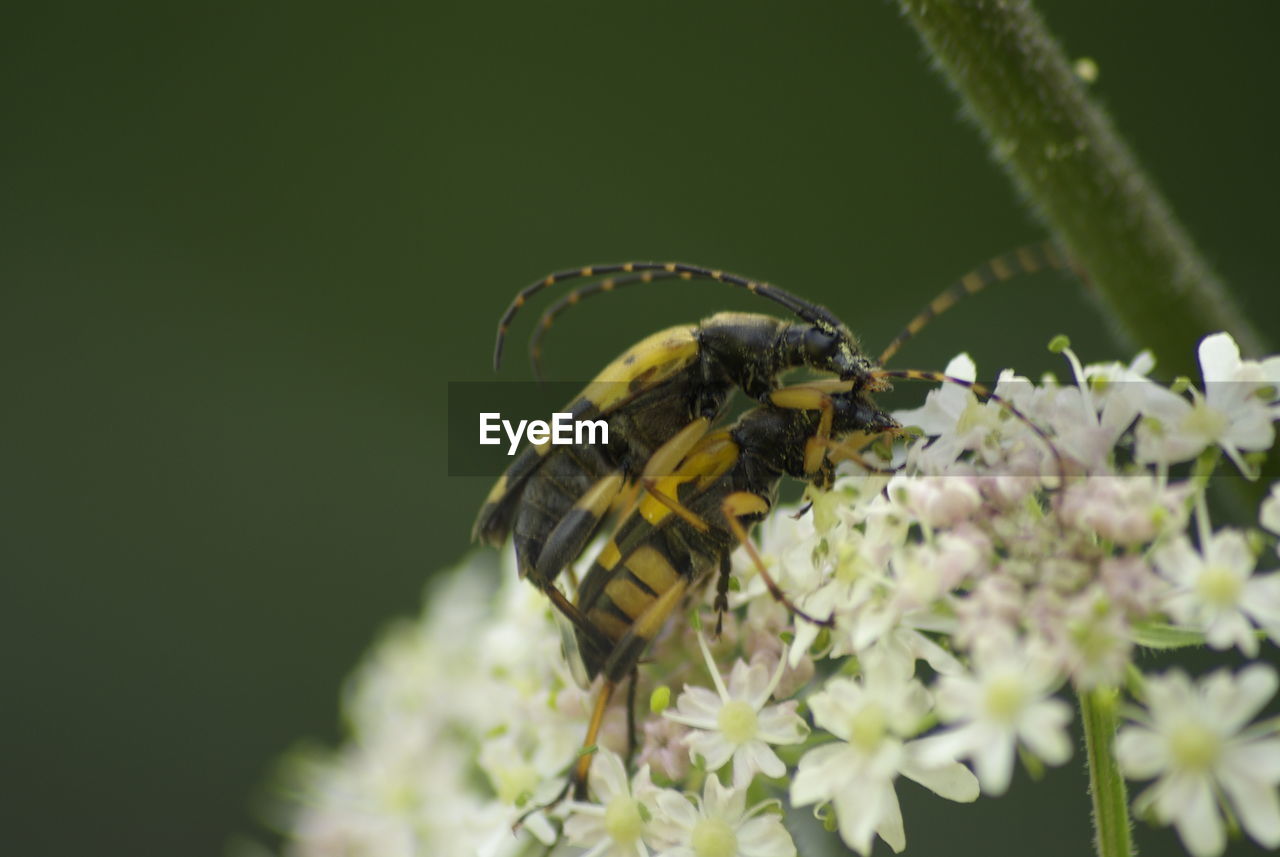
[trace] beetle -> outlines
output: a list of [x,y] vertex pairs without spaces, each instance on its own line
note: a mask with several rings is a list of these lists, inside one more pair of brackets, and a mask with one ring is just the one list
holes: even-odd
[[[472,537],[499,546],[512,534],[519,573],[534,583],[577,628],[587,627],[580,614],[554,584],[558,574],[580,554],[626,486],[639,478],[657,476],[680,461],[721,416],[735,387],[756,399],[785,405],[789,398],[777,379],[788,369],[807,367],[865,387],[871,365],[844,324],[824,307],[805,301],[776,287],[728,274],[673,265],[663,273],[714,278],[741,287],[791,309],[801,321],[786,321],[766,315],[720,312],[693,326],[676,326],[647,337],[614,360],[563,410],[577,420],[608,420],[610,442],[599,446],[527,444],[491,490],[475,522]],[[522,292],[502,319],[502,331],[526,295],[568,275],[562,272],[540,281]],[[811,456],[820,455],[822,446],[815,442]],[[501,337],[494,358],[500,358]]]
[[[813,402],[804,390],[779,389],[779,377],[789,369],[807,367],[869,390],[882,383],[872,371],[928,322],[962,298],[1014,275],[1067,266],[1063,256],[1048,243],[1026,247],[993,259],[953,283],[919,313],[872,364],[847,328],[832,312],[769,284],[704,267],[679,263],[627,263],[571,269],[550,274],[520,291],[500,319],[494,354],[495,369],[500,364],[506,333],[517,311],[537,292],[570,279],[606,276],[570,292],[545,312],[530,339],[530,356],[537,375],[542,338],[560,313],[589,296],[662,279],[707,279],[738,287],[784,306],[801,319],[793,323],[758,314],[717,313],[695,326],[676,326],[649,336],[617,358],[577,397],[562,409],[576,420],[607,419],[610,445],[554,447],[546,443],[526,446],[491,490],[475,522],[472,537],[499,546],[513,534],[519,574],[536,585],[580,632],[597,632],[555,584],[557,576],[579,555],[630,483],[664,474],[693,448],[723,413],[735,386],[752,398],[782,407],[809,407]],[[827,439],[829,416],[806,441],[807,466],[815,469]]]

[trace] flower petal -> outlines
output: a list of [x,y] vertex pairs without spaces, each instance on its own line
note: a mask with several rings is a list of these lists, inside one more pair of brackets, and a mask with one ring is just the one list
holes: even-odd
[[900,768],[901,774],[927,788],[942,797],[957,802],[973,802],[980,794],[979,781],[969,768],[958,762],[940,766],[927,766],[920,764],[914,759],[913,743],[907,745],[907,754]]

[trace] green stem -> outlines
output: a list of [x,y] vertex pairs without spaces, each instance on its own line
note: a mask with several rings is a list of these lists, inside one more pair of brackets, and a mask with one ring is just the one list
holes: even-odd
[[1098,857],[1131,857],[1134,853],[1131,838],[1131,825],[1126,788],[1115,754],[1116,712],[1119,696],[1117,690],[1101,689],[1079,693],[1088,760],[1095,835],[1095,847]]
[[1104,304],[1114,330],[1123,339],[1154,350],[1168,373],[1195,377],[1194,346],[1204,334],[1227,329],[1246,352],[1258,357],[1266,352],[1264,340],[1202,256],[1102,110],[1087,98],[1082,84],[1028,0],[899,0],[899,5],[989,141],[996,160],[1008,170],[1016,186],[1078,264]]

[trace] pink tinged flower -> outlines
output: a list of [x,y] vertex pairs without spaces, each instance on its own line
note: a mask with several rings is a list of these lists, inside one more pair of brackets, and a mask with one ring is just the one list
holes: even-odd
[[977,781],[967,768],[954,760],[924,759],[918,748],[925,742],[905,740],[920,730],[928,713],[930,699],[924,687],[912,677],[911,662],[873,652],[863,659],[866,677],[861,681],[837,677],[809,699],[816,724],[836,737],[839,742],[816,747],[801,759],[791,786],[790,799],[795,806],[831,801],[841,837],[846,844],[866,856],[877,834],[897,852],[905,848],[905,830],[893,782],[901,774],[946,798],[966,803],[978,797]]
[[1066,488],[1060,510],[1064,522],[1087,530],[1119,546],[1137,546],[1149,543],[1164,533],[1183,529],[1187,517],[1185,500],[1188,490],[1185,486],[1170,487],[1162,485],[1151,474],[1118,476],[1090,476]]
[[587,849],[581,857],[647,857],[650,853],[645,840],[660,790],[652,784],[647,766],[642,767],[629,782],[621,758],[609,751],[600,749],[593,761],[589,784],[597,803],[569,802],[567,808],[570,814],[564,824],[564,832],[570,842]]
[[949,590],[957,587],[966,577],[978,574],[989,568],[993,550],[990,537],[979,527],[973,524],[965,524],[938,536],[935,547],[937,552],[935,560],[942,576],[943,584]]
[[689,771],[688,753],[684,740],[688,732],[687,728],[667,718],[655,717],[644,718],[642,726],[642,739],[640,751],[636,759],[637,764],[650,766],[653,771],[666,777],[673,782],[682,780]]
[[1071,708],[1051,695],[1061,681],[1056,671],[1046,659],[1031,657],[1020,651],[1006,651],[979,664],[975,676],[940,676],[937,692],[937,709],[942,719],[954,726],[926,739],[925,761],[939,761],[965,757],[972,758],[984,793],[999,795],[1008,789],[1019,744],[1043,761],[1052,765],[1064,763],[1072,752],[1067,730]]
[[795,857],[795,846],[775,809],[777,802],[767,801],[746,809],[746,789],[724,787],[715,775],[707,776],[701,799],[687,797],[671,790],[664,790],[657,798],[658,813],[652,828],[656,847],[660,848],[658,857]]
[[972,517],[982,504],[976,479],[952,476],[919,476],[912,478],[897,478],[889,484],[890,497],[899,498],[907,510],[924,525],[936,528],[953,527]]
[[1127,555],[1114,557],[1106,557],[1099,562],[1097,575],[1101,584],[1117,607],[1132,619],[1145,619],[1150,617],[1156,610],[1165,585],[1148,563],[1138,556]]
[[1246,833],[1266,848],[1280,847],[1280,739],[1276,722],[1247,725],[1274,695],[1278,681],[1271,667],[1255,663],[1234,676],[1222,669],[1195,684],[1178,669],[1146,681],[1146,711],[1134,718],[1137,724],[1124,727],[1117,737],[1117,756],[1127,777],[1157,780],[1134,801],[1139,813],[1150,813],[1162,824],[1174,823],[1185,846],[1196,857],[1216,857],[1227,845],[1223,809],[1231,808]]
[[1021,584],[1011,575],[999,570],[979,577],[968,596],[956,602],[955,609],[958,625],[954,635],[955,642],[962,648],[978,652],[994,649],[998,650],[1014,646],[1024,615],[1025,592]]
[[1234,646],[1253,657],[1258,652],[1258,642],[1253,629],[1254,625],[1263,628],[1273,640],[1280,641],[1280,574],[1254,575],[1255,558],[1243,533],[1225,528],[1213,534],[1203,552],[1197,551],[1184,536],[1155,552],[1154,561],[1161,574],[1172,583],[1173,589],[1166,599],[1166,608],[1175,621],[1204,631],[1208,643],[1219,650]]
[[[788,662],[784,665],[781,678],[771,695],[774,700],[785,700],[806,687],[812,679],[816,670],[812,657],[805,655],[793,666]],[[778,667],[778,660],[788,658],[788,649],[785,643],[775,637],[776,646],[758,648],[751,656],[749,662],[750,666],[761,665],[772,675]]]
[[678,700],[675,711],[666,711],[662,716],[692,729],[684,738],[691,758],[702,756],[707,771],[717,771],[732,759],[735,788],[745,788],[757,772],[776,778],[786,774],[786,766],[769,745],[800,744],[808,734],[807,725],[797,713],[795,701],[766,706],[786,667],[786,661],[780,658],[772,676],[761,663],[749,665],[742,661],[734,662],[727,688],[711,656],[703,635],[699,631],[698,639],[715,686],[715,692],[701,687],[687,686]]

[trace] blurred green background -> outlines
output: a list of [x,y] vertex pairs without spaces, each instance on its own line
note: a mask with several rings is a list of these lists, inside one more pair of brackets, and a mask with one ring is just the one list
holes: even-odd
[[[495,318],[516,288],[553,268],[634,258],[682,258],[766,278],[830,306],[877,347],[941,286],[993,253],[1042,237],[889,2],[293,4],[23,4],[0,29],[4,123],[0,138],[0,362],[6,406],[3,418],[4,840],[10,854],[215,854],[262,834],[255,811],[277,755],[299,739],[336,740],[339,685],[383,622],[416,610],[425,578],[462,557],[487,480],[446,477],[445,382],[487,379]],[[1273,4],[1125,4],[1055,0],[1040,5],[1071,55],[1096,58],[1102,74],[1094,87],[1194,235],[1266,331],[1276,331],[1276,23]],[[1076,286],[1051,274],[1004,286],[956,310],[903,352],[896,365],[938,368],[961,348],[974,352],[984,376],[1009,363],[1029,372],[1058,366],[1043,344],[1064,331],[1087,359],[1124,357]],[[1032,792],[961,809],[936,800],[906,814],[911,853],[1087,853],[1087,805],[1075,763]],[[725,307],[765,308],[716,285],[685,284],[615,295],[577,308],[548,343],[550,373],[577,380],[648,331]],[[522,346],[526,317],[501,378],[527,378]],[[1167,833],[1143,834],[1150,854],[1173,847]]]

